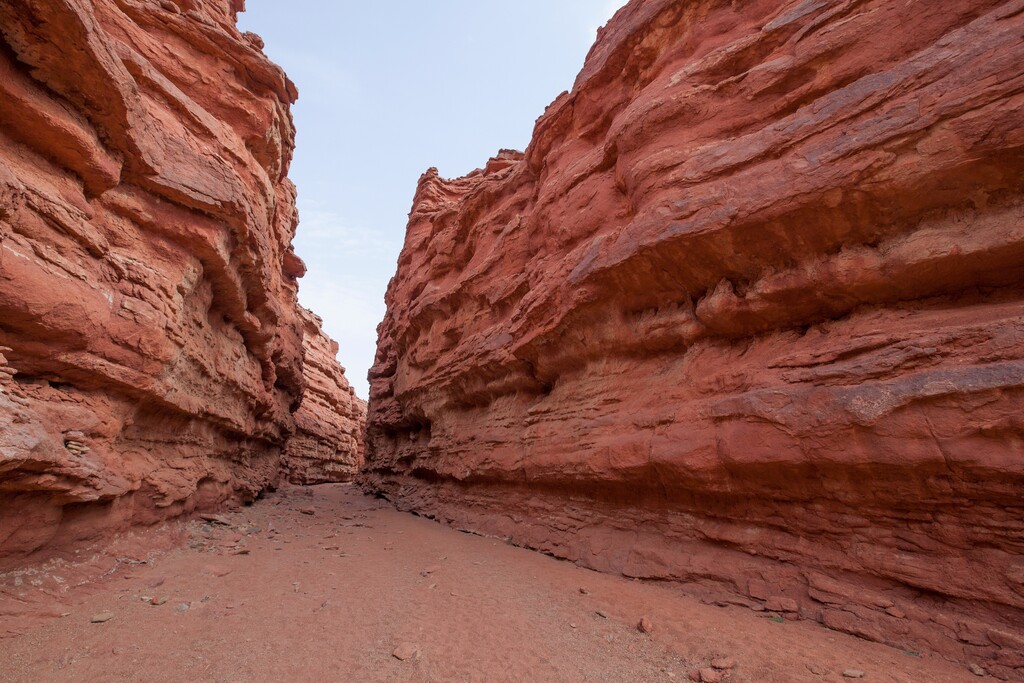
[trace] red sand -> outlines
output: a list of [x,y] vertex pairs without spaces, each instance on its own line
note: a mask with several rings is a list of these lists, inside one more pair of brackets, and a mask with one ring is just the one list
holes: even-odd
[[[287,488],[241,511],[223,515],[230,527],[198,521],[120,538],[117,545],[81,564],[0,574],[0,650],[0,679],[6,681],[682,681],[720,657],[734,658],[736,666],[727,679],[735,683],[778,681],[844,681],[843,670],[862,669],[868,682],[966,681],[975,678],[959,667],[832,632],[809,622],[776,622],[745,609],[704,605],[668,584],[648,584],[594,572],[492,539],[460,533],[425,519],[398,512],[342,484],[307,488]],[[402,645],[417,654],[402,662],[391,654]],[[650,620],[654,632],[642,634],[636,626],[643,616]],[[110,622],[93,624],[91,618],[103,612],[114,613]],[[144,597],[168,598],[167,603],[154,607]]]

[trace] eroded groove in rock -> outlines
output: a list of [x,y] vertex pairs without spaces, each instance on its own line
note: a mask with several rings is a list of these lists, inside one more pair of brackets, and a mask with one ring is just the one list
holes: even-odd
[[574,87],[546,110],[525,153],[503,151],[482,170],[452,181],[428,170],[417,190],[373,369],[364,485],[407,508],[597,568],[633,576],[682,581],[709,598],[811,619],[867,638],[983,666],[1004,679],[1024,676],[1024,306],[1024,36],[1024,1],[950,0],[938,6],[870,1],[751,3],[634,0],[601,32]]
[[[0,546],[0,558],[16,562],[25,554],[218,504],[230,498],[251,499],[278,477],[281,455],[303,394],[303,339],[309,320],[296,308],[297,279],[305,269],[290,247],[296,229],[295,188],[286,176],[295,138],[289,108],[297,92],[281,70],[262,54],[260,38],[235,28],[241,0],[172,1],[106,0],[0,0],[0,346]],[[314,340],[309,364],[342,387],[342,379]],[[313,402],[328,401],[321,386]]]

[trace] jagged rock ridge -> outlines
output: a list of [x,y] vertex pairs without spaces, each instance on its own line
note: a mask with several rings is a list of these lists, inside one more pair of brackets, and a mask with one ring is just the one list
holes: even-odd
[[468,177],[445,181],[432,170],[420,180],[372,371],[364,486],[412,510],[610,572],[680,582],[707,598],[812,620],[877,641],[977,664],[1002,679],[1024,676],[1024,422],[1024,201],[1024,2],[1000,0],[949,0],[940,6],[879,0],[764,2],[634,0],[603,30],[571,92],[561,95],[540,118],[526,153],[504,152]]

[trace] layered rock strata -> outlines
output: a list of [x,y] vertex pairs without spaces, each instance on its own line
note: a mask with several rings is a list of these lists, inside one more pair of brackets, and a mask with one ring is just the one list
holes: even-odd
[[284,474],[291,483],[303,485],[351,481],[363,462],[364,449],[363,436],[367,407],[365,402],[356,396],[336,358],[339,345],[322,330],[322,320],[308,309],[300,309],[303,322],[304,354],[303,374],[306,381],[306,390],[301,404],[295,415],[297,431],[287,442],[282,463]]
[[305,268],[289,246],[296,228],[295,189],[286,176],[295,138],[288,105],[296,99],[295,86],[261,53],[262,40],[235,28],[241,0],[0,0],[0,345],[4,346],[0,375],[0,565],[42,548],[59,548],[136,523],[149,523],[232,499],[250,500],[277,478],[282,448],[295,427],[293,415],[303,392],[303,321],[296,305],[296,280]]
[[878,0],[763,2],[634,0],[601,32],[571,92],[560,95],[539,120],[526,154],[504,152],[464,179],[444,180],[432,169],[420,180],[396,277],[389,288],[371,389],[365,486],[404,507],[599,569],[642,578],[677,581],[706,598],[805,619],[909,650],[935,652],[1006,679],[1024,677],[1024,44],[1024,1],[989,0],[895,3]]

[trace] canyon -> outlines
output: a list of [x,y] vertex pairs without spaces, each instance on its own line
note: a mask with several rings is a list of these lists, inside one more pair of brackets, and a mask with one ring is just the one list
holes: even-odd
[[285,476],[304,481],[349,479],[358,463],[364,406],[354,395],[333,355],[337,349],[315,318],[296,304],[297,280],[306,269],[290,245],[298,223],[295,186],[286,178],[295,142],[290,106],[297,96],[295,85],[262,52],[262,40],[235,27],[241,1],[1,0],[0,22],[0,569],[58,553],[127,529],[233,503],[250,503]]
[[478,171],[450,180],[431,168],[419,180],[379,336],[368,404],[355,395],[320,316],[297,303],[306,266],[292,245],[300,223],[291,179],[297,87],[236,22],[244,0],[0,0],[0,672],[17,680],[169,680],[503,680],[886,681],[1024,679],[1024,0],[751,0],[631,0],[600,32],[573,86],[542,112],[526,151],[501,150]]
[[762,2],[635,0],[602,29],[571,91],[558,96],[539,119],[526,152],[504,150],[465,178],[444,179],[432,168],[419,181],[372,371],[363,488],[407,510],[612,574],[677,584],[706,601],[810,622],[909,651],[930,652],[1004,679],[1024,680],[1024,182],[1024,2],[1000,0],[947,0],[939,7],[877,0]]

